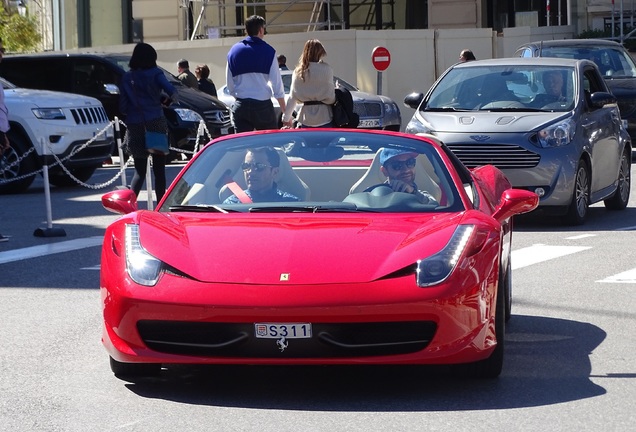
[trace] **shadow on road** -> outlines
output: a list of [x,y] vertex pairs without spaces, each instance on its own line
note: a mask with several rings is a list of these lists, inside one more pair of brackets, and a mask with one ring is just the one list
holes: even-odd
[[528,407],[553,404],[588,398],[604,394],[606,390],[590,381],[591,366],[589,355],[605,339],[606,333],[598,327],[585,323],[560,319],[529,316],[513,316],[508,329],[504,371],[498,380],[462,380],[454,378],[447,367],[397,366],[286,366],[172,366],[163,370],[160,378],[147,378],[125,384],[129,389],[142,397],[163,399],[186,404],[284,410],[325,411],[363,411],[376,412],[484,410]]

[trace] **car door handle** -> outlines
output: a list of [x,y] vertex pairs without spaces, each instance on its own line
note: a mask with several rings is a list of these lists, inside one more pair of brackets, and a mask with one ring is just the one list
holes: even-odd
[[589,121],[581,124],[582,127],[587,129],[592,127],[596,125],[596,122],[594,121]]

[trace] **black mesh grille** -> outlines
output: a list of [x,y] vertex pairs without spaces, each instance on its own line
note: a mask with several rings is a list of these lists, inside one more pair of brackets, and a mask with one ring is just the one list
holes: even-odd
[[354,103],[354,112],[358,114],[361,118],[368,117],[382,117],[382,104],[378,103]]
[[461,161],[465,165],[469,168],[473,168],[479,166],[489,164],[493,165],[500,169],[513,169],[532,168],[537,166],[540,160],[540,155],[516,145],[487,143],[489,144],[473,143],[475,144],[446,144],[451,150]]
[[379,355],[393,355],[411,353],[424,349],[432,339],[437,329],[435,322],[420,321],[410,322],[360,323],[312,323],[312,339],[287,339],[288,345],[284,351],[279,350],[275,339],[267,339],[255,338],[254,323],[205,323],[145,320],[138,322],[137,327],[144,342],[149,348],[159,352],[184,355],[201,356],[256,358],[308,358],[349,357]]

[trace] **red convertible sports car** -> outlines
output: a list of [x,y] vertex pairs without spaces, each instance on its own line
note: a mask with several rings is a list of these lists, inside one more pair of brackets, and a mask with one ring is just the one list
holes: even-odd
[[464,376],[497,377],[502,369],[505,324],[510,315],[512,216],[534,210],[539,198],[532,192],[513,189],[502,173],[491,165],[469,170],[436,138],[391,132],[338,129],[297,129],[238,134],[215,140],[198,153],[180,173],[154,211],[138,210],[134,193],[126,189],[107,193],[101,200],[108,210],[122,214],[105,232],[101,263],[101,295],[103,310],[103,342],[110,357],[112,371],[118,376],[154,375],[172,364],[328,365],[345,364],[450,364]]

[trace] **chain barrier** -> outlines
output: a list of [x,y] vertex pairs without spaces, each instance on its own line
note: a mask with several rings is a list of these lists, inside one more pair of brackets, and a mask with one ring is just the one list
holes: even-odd
[[[115,121],[111,121],[108,125],[83,145],[74,149],[70,154],[61,159],[54,153],[50,144],[46,142],[47,150],[47,155],[51,155],[56,161],[48,166],[50,168],[59,165],[66,174],[75,182],[79,185],[91,189],[99,189],[107,187],[114,183],[122,175],[125,170],[133,164],[133,158],[129,156],[125,163],[120,163],[121,167],[117,174],[112,178],[105,182],[97,184],[88,184],[75,177],[63,163],[84,149],[106,133],[109,128],[114,126]],[[9,179],[4,179],[4,173],[13,167],[17,166],[35,150],[35,146],[31,148],[21,155],[14,161],[7,164],[5,154],[0,156],[0,185],[24,179],[42,173],[44,168]],[[211,135],[204,121],[200,121],[193,151],[170,147],[170,151],[190,155],[194,155],[207,143],[201,143],[201,139],[207,135],[208,139],[212,140]],[[117,118],[118,123],[126,127],[125,123]]]

